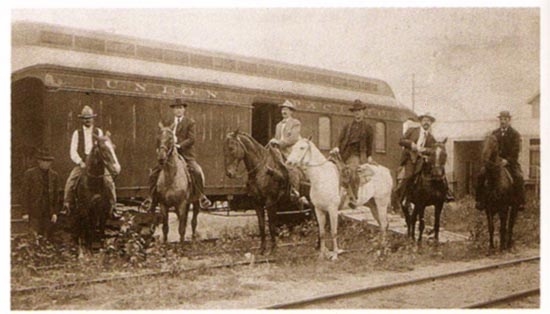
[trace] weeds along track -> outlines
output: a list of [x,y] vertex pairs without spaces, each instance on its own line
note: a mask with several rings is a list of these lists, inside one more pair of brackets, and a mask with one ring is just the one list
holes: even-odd
[[[489,273],[499,269],[512,268],[524,263],[540,262],[540,256],[511,260],[474,268],[461,269],[455,271],[408,280],[350,290],[331,294],[324,295],[283,303],[273,304],[262,308],[265,309],[302,309],[325,308],[331,308],[335,306],[339,308],[348,308],[344,305],[354,302],[352,300],[362,299],[383,291],[387,293],[401,289],[413,286],[417,286],[428,283],[441,282],[448,280],[461,280],[462,277],[474,274],[480,276],[485,273]],[[459,308],[484,308],[535,295],[540,294],[540,287],[534,287],[518,292],[501,291],[501,295],[497,297],[493,297],[471,304],[464,304]]]
[[[137,274],[128,274],[109,277],[91,279],[87,280],[78,280],[55,284],[40,285],[13,289],[11,291],[12,296],[30,294],[41,291],[50,290],[61,290],[75,287],[79,287],[129,280],[151,277],[168,276],[172,276],[195,271],[219,269],[258,264],[275,263],[282,261],[289,261],[317,257],[319,253],[309,254],[286,255],[278,257],[273,257],[257,258],[254,256],[245,260],[226,262],[215,262],[210,264],[188,267],[180,267],[163,270],[142,272]],[[341,255],[349,254],[357,252],[371,252],[377,249],[370,247],[369,248],[353,249],[347,250],[341,253]],[[279,245],[278,247],[287,247],[307,245],[313,245],[312,243],[306,242],[300,242],[298,243],[288,243]],[[203,253],[203,256],[210,256],[215,254]],[[238,250],[230,250],[230,252],[243,252]]]

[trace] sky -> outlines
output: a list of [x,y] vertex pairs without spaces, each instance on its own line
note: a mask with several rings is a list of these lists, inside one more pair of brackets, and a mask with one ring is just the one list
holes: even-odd
[[12,22],[20,20],[35,21],[131,36],[217,51],[269,59],[345,72],[385,80],[390,84],[398,100],[406,106],[412,108],[412,83],[414,74],[414,110],[419,113],[429,111],[441,120],[474,119],[493,118],[499,110],[508,109],[513,112],[540,90],[540,64],[539,60],[540,36],[540,13],[538,8],[368,8],[364,7],[308,8],[230,8],[225,8],[131,9],[100,9],[96,8],[80,9],[13,9],[11,16]]

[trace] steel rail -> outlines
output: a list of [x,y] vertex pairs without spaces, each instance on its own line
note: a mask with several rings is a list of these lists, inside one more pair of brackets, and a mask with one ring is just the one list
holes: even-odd
[[[258,264],[273,263],[283,260],[285,261],[318,256],[317,252],[313,254],[303,254],[288,256],[277,258],[250,259],[243,261],[205,265],[187,268],[181,268],[158,271],[151,271],[139,274],[124,275],[86,280],[82,280],[50,285],[44,285],[20,288],[11,290],[11,296],[27,294],[44,290],[48,290],[52,291],[57,290],[61,290],[73,287],[79,287],[98,284],[135,279],[139,279],[149,277],[154,277],[168,275],[176,275],[199,270],[210,269],[230,268],[238,266],[242,266]],[[372,248],[361,248],[359,249],[350,249],[339,254],[343,255],[356,252],[368,251],[369,252],[375,250]]]
[[343,299],[372,293],[411,285],[423,283],[436,280],[449,278],[486,271],[503,267],[509,267],[514,265],[533,261],[540,260],[540,256],[534,256],[536,257],[531,257],[519,259],[473,268],[453,272],[449,272],[438,275],[419,278],[374,286],[361,288],[352,290],[313,297],[311,298],[282,303],[275,304],[264,307],[261,309],[298,309],[306,306],[323,303],[339,299]]
[[485,308],[496,305],[511,301],[514,301],[536,295],[540,295],[540,288],[534,288],[532,289],[528,289],[496,298],[464,306],[463,309],[478,309]]

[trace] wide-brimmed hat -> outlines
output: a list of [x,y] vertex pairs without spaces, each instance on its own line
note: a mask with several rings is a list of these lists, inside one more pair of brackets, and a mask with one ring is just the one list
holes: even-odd
[[436,120],[430,113],[425,113],[423,114],[418,116],[418,120],[420,121],[425,117],[430,119],[433,124]]
[[45,147],[41,147],[43,148],[38,148],[36,151],[35,156],[38,160],[51,161],[55,159],[53,158],[55,157],[51,156],[49,148]]
[[77,116],[82,119],[93,118],[97,116],[93,111],[94,110],[90,107],[86,105],[87,106],[84,106],[81,112],[82,113]]
[[351,108],[348,109],[353,112],[356,111],[363,110],[367,108],[367,105],[362,102],[358,99],[356,99],[353,104]]
[[512,117],[509,111],[501,111],[499,114],[498,118],[504,118],[502,117],[510,118]]
[[179,98],[176,98],[174,102],[169,105],[171,108],[179,106],[183,106],[185,109],[188,105],[188,103]]
[[280,109],[281,108],[285,107],[290,109],[294,111],[296,110],[296,107],[294,103],[293,104],[290,100],[286,100],[281,104],[279,104]]

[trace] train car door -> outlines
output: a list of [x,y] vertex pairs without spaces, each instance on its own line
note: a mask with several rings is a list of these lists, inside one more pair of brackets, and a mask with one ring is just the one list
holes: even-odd
[[252,126],[252,137],[257,140],[260,144],[265,145],[269,142],[270,139],[274,137],[275,133],[276,125],[282,118],[279,108],[277,104],[269,103],[253,103]]

